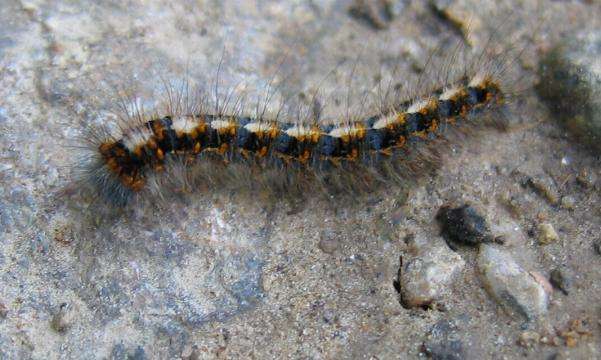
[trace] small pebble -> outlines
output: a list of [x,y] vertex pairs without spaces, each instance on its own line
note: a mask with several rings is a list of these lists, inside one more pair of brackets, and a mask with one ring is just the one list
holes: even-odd
[[568,210],[574,210],[576,204],[576,200],[571,196],[563,196],[561,200],[561,207]]
[[577,182],[582,186],[586,188],[592,188],[595,184],[597,179],[596,175],[592,172],[588,170],[582,169],[578,174],[576,178]]
[[552,294],[553,292],[553,287],[552,285],[547,279],[544,275],[536,271],[529,271],[529,273],[536,282],[544,289],[547,294]]
[[601,255],[601,239],[600,239],[593,242],[593,248],[598,255]]
[[452,242],[474,246],[480,243],[487,242],[492,242],[493,238],[485,218],[478,213],[476,209],[468,204],[455,208],[451,208],[448,206],[441,207],[437,213],[436,218],[441,225],[441,235],[446,239],[450,246]]
[[526,184],[534,190],[538,194],[546,199],[551,205],[555,205],[559,203],[560,195],[556,189],[553,183],[550,178],[544,177],[528,177]]
[[526,348],[530,348],[539,343],[541,337],[539,333],[532,331],[525,331],[520,334],[518,341],[519,345]]
[[542,223],[538,225],[538,239],[540,244],[544,245],[549,244],[558,240],[559,240],[559,237],[552,224],[548,223]]
[[8,310],[4,304],[0,302],[0,318],[4,319],[6,318],[8,314]]
[[57,311],[52,318],[51,323],[51,328],[60,333],[66,332],[71,326],[73,322],[75,316],[74,312],[71,307],[71,306],[66,303],[62,303]]
[[459,331],[453,322],[446,320],[439,320],[432,328],[422,346],[423,351],[432,359],[458,360],[466,358],[468,354],[464,345],[459,336]]
[[321,233],[319,242],[318,243],[318,248],[326,254],[330,254],[334,253],[337,248],[338,250],[339,242],[338,237],[336,233],[329,231],[325,231]]
[[571,286],[571,280],[566,269],[557,268],[550,272],[550,281],[553,286],[562,292],[566,295],[569,295],[569,290]]
[[543,281],[533,274],[520,266],[507,251],[497,245],[481,244],[478,259],[478,268],[481,274],[484,286],[491,296],[512,313],[520,315],[528,321],[541,319],[546,313],[549,300],[549,294]]
[[522,219],[524,212],[524,210],[528,208],[528,205],[524,199],[517,196],[513,194],[513,192],[508,190],[502,194],[498,197],[498,201],[501,203],[514,219]]
[[398,282],[401,298],[402,305],[407,308],[422,307],[429,306],[435,302],[443,298],[453,280],[455,275],[464,267],[465,263],[461,256],[451,250],[445,244],[438,244],[435,246],[427,246],[419,250],[419,255],[413,257],[406,260],[404,259],[398,274],[399,278]]
[[498,244],[499,245],[504,245],[506,244],[508,240],[506,236],[504,235],[501,235],[494,237],[494,243]]

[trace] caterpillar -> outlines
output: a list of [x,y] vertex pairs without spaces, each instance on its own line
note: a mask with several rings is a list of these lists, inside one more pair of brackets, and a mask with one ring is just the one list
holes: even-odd
[[430,97],[403,104],[404,108],[393,111],[388,114],[375,115],[363,121],[324,126],[318,124],[284,123],[268,118],[255,118],[223,114],[188,114],[176,116],[169,115],[151,119],[140,125],[126,130],[120,138],[100,143],[98,147],[100,166],[107,172],[101,181],[113,193],[139,192],[146,186],[146,171],[164,171],[168,155],[196,156],[206,153],[219,154],[225,163],[242,161],[259,163],[264,165],[322,170],[329,168],[343,168],[343,163],[353,163],[372,164],[382,157],[389,157],[413,144],[435,138],[446,126],[467,121],[485,108],[503,105],[504,95],[498,82],[489,74],[482,74],[470,79],[464,79],[453,86],[437,89]]
[[136,108],[134,116],[128,116],[116,132],[105,127],[96,128],[85,134],[89,155],[80,176],[86,184],[92,184],[93,196],[122,207],[133,198],[148,191],[161,193],[170,187],[194,188],[210,187],[232,178],[237,182],[249,183],[251,187],[267,187],[282,193],[313,193],[325,189],[328,195],[368,191],[391,182],[413,181],[422,173],[440,164],[441,143],[456,141],[455,136],[480,125],[493,123],[502,126],[507,119],[509,107],[518,94],[514,79],[508,75],[516,57],[515,52],[505,50],[495,53],[486,48],[472,56],[472,60],[459,63],[461,49],[457,47],[441,64],[431,64],[429,70],[438,73],[430,83],[414,85],[407,95],[393,90],[392,100],[387,97],[365,114],[348,114],[324,121],[320,116],[320,110],[312,108],[320,101],[313,99],[308,116],[295,116],[279,111],[269,115],[264,109],[251,115],[242,110],[239,101],[215,93],[214,106],[209,105],[205,95],[192,96],[188,84],[181,90],[168,89],[168,106],[161,112],[147,113]]

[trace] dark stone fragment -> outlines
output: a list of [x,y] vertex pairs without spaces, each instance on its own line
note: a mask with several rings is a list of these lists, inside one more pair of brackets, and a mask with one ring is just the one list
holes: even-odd
[[486,219],[479,214],[475,208],[467,204],[454,208],[447,206],[442,206],[435,217],[441,225],[441,234],[447,241],[452,248],[452,243],[464,244],[474,246],[480,243],[493,241]]
[[133,354],[133,355],[128,356],[129,359],[134,360],[143,360],[147,359],[147,357],[143,348],[139,346],[138,346]]
[[4,304],[0,302],[0,319],[4,319],[6,318],[8,314],[8,310]]
[[598,240],[593,243],[593,247],[595,251],[598,255],[601,255],[601,239],[599,240]]
[[386,0],[355,0],[348,9],[349,13],[352,17],[376,30],[381,30],[387,28],[395,16],[395,12],[394,8],[396,1]]
[[452,322],[446,320],[442,320],[435,324],[429,334],[428,339],[424,342],[422,347],[424,352],[432,359],[439,360],[459,360],[467,358],[462,342],[459,338],[456,328]]
[[60,333],[65,333],[71,326],[74,318],[71,307],[66,303],[62,303],[51,319],[51,328],[56,331]]
[[339,246],[339,238],[338,234],[332,231],[323,231],[320,236],[320,239],[317,246],[321,250],[325,253],[329,254],[333,254]]
[[566,269],[557,268],[550,272],[550,281],[553,286],[562,292],[566,295],[568,295],[571,284],[571,280],[568,274]]

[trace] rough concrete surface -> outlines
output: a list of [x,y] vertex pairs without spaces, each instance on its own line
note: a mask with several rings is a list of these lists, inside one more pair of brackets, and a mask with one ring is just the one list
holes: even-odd
[[[423,176],[416,186],[380,189],[351,201],[309,196],[296,202],[265,198],[254,192],[206,191],[179,197],[155,207],[151,201],[110,216],[75,195],[72,167],[78,160],[77,137],[82,123],[99,121],[104,110],[113,105],[105,83],[126,87],[134,77],[142,94],[150,93],[177,68],[195,79],[212,79],[221,60],[222,83],[232,85],[243,79],[248,93],[261,92],[275,77],[285,79],[277,90],[279,96],[317,87],[328,95],[365,85],[392,62],[408,77],[416,77],[436,49],[448,49],[448,42],[462,41],[477,47],[514,45],[523,50],[517,64],[523,77],[536,76],[539,55],[573,34],[599,28],[600,3],[595,1],[501,1],[452,0],[448,1],[269,1],[265,0],[191,1],[52,1],[0,0],[0,359],[107,358],[122,359],[283,358],[589,359],[601,357],[601,256],[598,251],[601,234],[600,169],[599,152],[582,145],[562,127],[532,90],[526,88],[509,130],[486,129],[444,150],[442,168]],[[488,222],[497,244],[483,246],[500,250],[515,271],[503,270],[504,262],[487,257],[487,266],[497,266],[489,283],[478,267],[478,247],[463,246],[436,252],[462,261],[451,280],[433,273],[428,279],[445,279],[444,284],[431,284],[437,291],[434,304],[406,309],[400,300],[399,258],[429,254],[423,249],[447,247],[435,219],[440,206],[474,204]],[[511,309],[526,299],[511,283],[526,283],[541,296],[534,323]],[[547,279],[559,267],[570,292],[554,291]],[[556,232],[550,241],[539,242],[539,229]],[[334,99],[325,105],[335,113],[338,103]],[[507,282],[503,274],[519,277]]]

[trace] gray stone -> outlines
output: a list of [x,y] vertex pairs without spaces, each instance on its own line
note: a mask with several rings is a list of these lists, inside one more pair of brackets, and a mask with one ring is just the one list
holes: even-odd
[[443,244],[428,245],[420,250],[418,255],[407,260],[403,259],[403,263],[399,272],[399,280],[402,304],[406,307],[414,307],[427,306],[442,299],[446,293],[456,274],[464,267],[465,263],[461,256],[451,250]]
[[541,336],[538,332],[532,331],[525,331],[520,334],[518,341],[519,345],[526,348],[531,348],[538,344],[540,341]]
[[598,178],[597,174],[587,169],[584,169],[580,171],[576,177],[577,182],[582,186],[585,188],[593,188],[597,182]]
[[568,296],[571,285],[571,281],[572,277],[571,272],[567,268],[563,267],[559,267],[551,271],[550,276],[550,283],[556,288],[562,292]]
[[445,320],[441,320],[433,326],[428,335],[426,340],[423,345],[424,352],[432,359],[445,360],[460,360],[466,358],[466,349],[461,340],[454,322]]
[[595,30],[593,31],[581,31],[574,36],[566,39],[559,45],[551,50],[541,62],[539,71],[541,80],[538,91],[551,110],[565,126],[583,140],[601,151],[601,31]]
[[330,230],[326,230],[321,233],[319,242],[318,243],[318,248],[324,252],[324,253],[331,254],[337,249],[339,245],[339,241],[338,234]]
[[562,208],[569,210],[574,210],[576,206],[576,201],[574,197],[573,196],[565,195],[567,196],[563,196],[561,200],[561,204]]
[[538,240],[540,244],[545,245],[555,242],[559,240],[559,236],[555,230],[552,224],[548,223],[540,223],[537,228],[538,232]]
[[65,333],[72,325],[76,317],[76,313],[74,310],[72,305],[66,303],[62,303],[59,307],[53,316],[51,322],[51,328],[60,333]]
[[541,319],[546,315],[549,301],[549,294],[545,288],[541,283],[541,278],[534,273],[527,271],[516,262],[510,254],[496,245],[481,244],[478,257],[478,267],[481,274],[484,286],[491,296],[494,298],[510,312],[520,315],[528,321],[533,321]]

